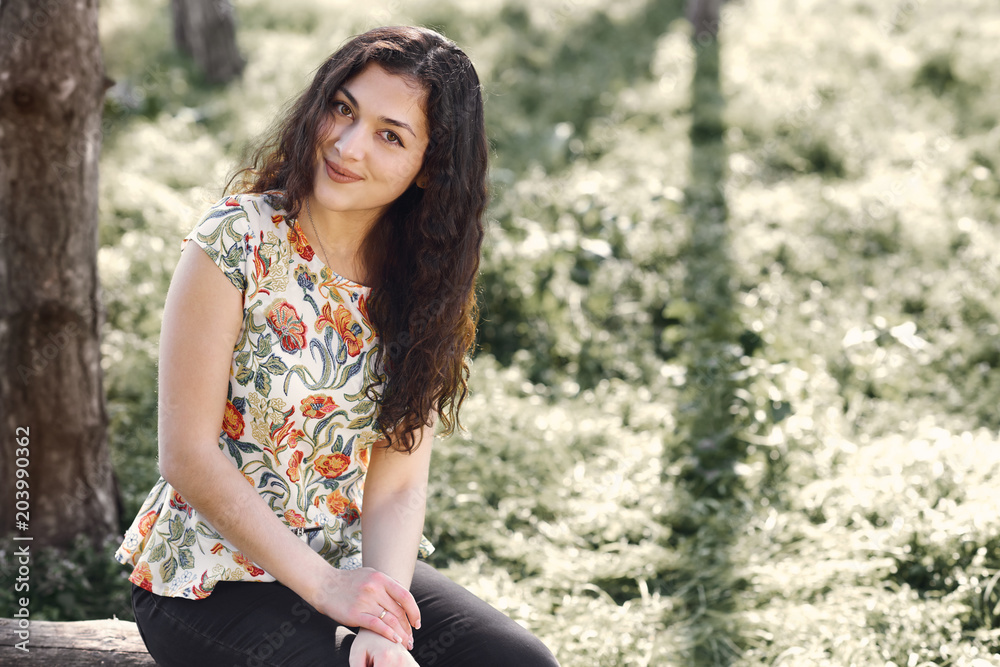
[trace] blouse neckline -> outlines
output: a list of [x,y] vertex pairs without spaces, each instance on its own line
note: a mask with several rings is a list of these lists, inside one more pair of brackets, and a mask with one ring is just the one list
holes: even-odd
[[[327,264],[314,247],[296,218],[285,218],[292,225],[295,232],[303,241],[305,245],[312,253],[313,259],[307,261],[311,264],[315,262],[323,269],[330,273],[332,277],[352,288],[371,291],[371,287],[358,282],[340,274],[334,270]],[[319,275],[322,275],[321,271],[317,271]]]

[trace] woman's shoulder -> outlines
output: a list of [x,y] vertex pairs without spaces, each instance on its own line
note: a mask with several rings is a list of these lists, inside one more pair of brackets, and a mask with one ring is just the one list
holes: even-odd
[[[276,191],[261,193],[243,193],[227,194],[210,205],[193,228],[181,242],[182,249],[188,239],[194,239],[208,251],[225,255],[230,262],[236,262],[238,252],[249,255],[259,240],[276,231],[277,227],[285,224],[284,194]],[[279,238],[285,235],[279,231]]]
[[278,191],[269,191],[262,193],[240,193],[230,194],[225,196],[212,205],[210,211],[230,212],[236,209],[241,209],[251,221],[259,220],[273,222],[278,217],[284,218],[286,212],[284,192]]
[[286,225],[286,215],[284,195],[279,190],[260,193],[235,193],[226,195],[209,206],[190,235],[199,234],[215,237],[223,231],[229,236],[242,238],[248,243],[252,243],[252,239],[277,231],[280,237],[286,235],[276,228]]

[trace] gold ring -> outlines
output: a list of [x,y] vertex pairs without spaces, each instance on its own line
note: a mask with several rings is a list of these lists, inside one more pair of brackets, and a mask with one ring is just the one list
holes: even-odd
[[381,621],[388,611],[383,608],[383,610],[382,612],[378,617]]

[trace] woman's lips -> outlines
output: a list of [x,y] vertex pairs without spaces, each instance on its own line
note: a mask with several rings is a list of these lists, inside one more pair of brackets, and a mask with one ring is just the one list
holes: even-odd
[[336,165],[328,160],[324,160],[327,174],[331,180],[341,183],[351,183],[363,180],[360,176],[342,167]]

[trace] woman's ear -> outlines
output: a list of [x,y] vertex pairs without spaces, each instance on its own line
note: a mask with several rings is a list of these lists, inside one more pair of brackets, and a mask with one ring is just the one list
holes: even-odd
[[421,189],[426,189],[428,182],[427,176],[422,172],[417,177],[415,181],[416,186]]

